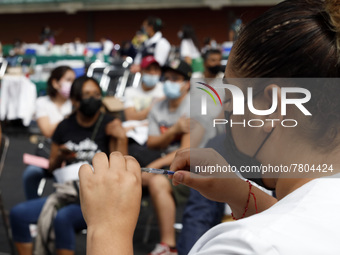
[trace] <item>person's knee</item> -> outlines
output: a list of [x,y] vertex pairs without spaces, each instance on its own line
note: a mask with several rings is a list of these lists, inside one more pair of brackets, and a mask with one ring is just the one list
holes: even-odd
[[23,180],[28,180],[36,178],[43,178],[44,176],[44,170],[38,167],[34,166],[28,166],[24,171],[23,176]]
[[28,229],[28,223],[25,217],[26,215],[27,209],[23,204],[19,204],[12,208],[10,212],[9,217],[12,233],[13,240],[16,242],[20,242],[27,243],[32,241],[29,230]]
[[171,192],[171,187],[170,183],[165,176],[160,175],[156,175],[150,179],[149,182],[149,188],[150,194],[158,194],[164,192]]
[[74,229],[72,224],[73,220],[72,213],[67,209],[69,208],[65,207],[61,209],[60,209],[56,215],[56,216],[53,222],[54,232],[55,230],[55,239],[56,249],[73,250],[75,249],[75,234]]
[[9,217],[10,215],[10,221],[13,222],[19,222],[25,214],[26,212],[26,208],[23,204],[19,204],[17,205],[11,209],[10,213]]
[[66,210],[59,210],[53,222],[55,231],[57,232],[58,229],[63,228],[67,226],[69,226],[70,217],[69,216],[65,211]]

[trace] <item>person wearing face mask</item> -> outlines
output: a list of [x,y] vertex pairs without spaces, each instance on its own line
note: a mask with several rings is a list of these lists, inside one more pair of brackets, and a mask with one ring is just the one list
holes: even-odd
[[[70,96],[71,85],[75,78],[75,73],[69,66],[59,66],[52,71],[47,83],[47,96],[38,97],[36,104],[35,117],[39,128],[42,134],[47,140],[51,138],[58,124],[67,116],[72,112],[72,104],[69,98]],[[39,184],[42,178],[51,177],[46,170],[36,166],[30,165],[24,170],[23,177],[23,183],[25,194],[27,200],[37,198],[39,197],[37,193]],[[51,143],[45,142],[46,146]],[[49,151],[50,147],[45,149]]]
[[[340,17],[338,0],[287,0],[279,3],[246,25],[242,30],[231,52],[225,73],[228,82],[243,90],[254,89],[253,103],[256,109],[267,110],[272,104],[275,89],[278,94],[278,108],[272,112],[261,115],[254,113],[246,108],[243,116],[236,113],[236,108],[244,104],[241,101],[233,106],[226,104],[226,114],[225,119],[237,122],[256,118],[263,121],[268,118],[284,120],[295,117],[300,123],[295,127],[286,127],[278,123],[272,125],[267,123],[260,127],[234,125],[227,129],[227,138],[223,145],[229,149],[227,161],[213,149],[187,149],[178,153],[169,170],[177,171],[173,176],[174,185],[184,184],[197,190],[206,197],[217,201],[228,202],[237,221],[220,224],[203,235],[190,251],[188,255],[218,254],[305,255],[316,254],[331,255],[340,253],[339,238],[340,221],[339,216],[340,207],[339,194],[339,153],[340,103],[338,99],[340,70]],[[118,155],[110,160],[99,154],[93,172],[89,166],[83,166],[80,172],[80,181],[84,186],[101,187],[90,189],[81,188],[82,199],[81,203],[88,227],[88,247],[91,255],[103,254],[103,244],[108,251],[112,250],[133,254],[132,239],[140,204],[130,203],[139,199],[141,190],[135,186],[141,182],[139,167],[135,160]],[[207,178],[188,172],[188,166],[211,166],[217,164],[221,166],[258,166],[258,162],[275,166],[295,164],[302,164],[301,174],[280,171],[272,178],[263,177],[264,185],[270,188],[275,188],[277,199],[266,194],[250,182],[240,178],[232,173],[222,176],[227,178]],[[96,200],[97,195],[103,193],[103,184],[108,183],[105,190],[111,190],[112,184],[106,178],[119,184],[119,189],[131,190],[129,194],[124,193],[130,202],[116,201],[123,193],[103,198],[109,205],[106,209],[110,211],[122,207],[123,213],[116,210],[114,215],[103,212],[100,216],[106,220],[98,222],[97,208],[99,204]],[[312,115],[305,114],[294,104],[287,106],[287,112],[283,113],[280,106],[284,101],[282,94],[288,86],[299,93],[291,92],[289,97],[301,99],[301,88],[307,89],[311,95],[310,100],[302,104]],[[320,164],[326,164],[327,171],[321,175],[319,170],[308,172],[308,166],[312,168]],[[259,80],[251,79],[251,86],[242,86],[247,78],[269,78]],[[123,183],[118,177],[123,174],[131,176]],[[289,78],[289,84],[283,83],[282,77]],[[122,217],[130,222],[121,225]],[[311,78],[306,81],[292,77]],[[106,231],[98,233],[98,231],[106,227]],[[109,204],[110,199],[118,202]],[[109,228],[106,221],[112,222]],[[334,168],[331,172],[330,163]],[[115,248],[119,245],[120,251]]]
[[161,19],[157,17],[149,16],[143,23],[143,29],[144,33],[148,36],[148,40],[144,41],[137,54],[134,60],[134,64],[131,67],[131,72],[139,72],[141,69],[141,62],[143,58],[150,55],[154,57],[160,66],[164,66],[168,58],[170,52],[171,46],[167,39],[163,37],[162,33],[161,31],[163,27],[163,23]]
[[[162,168],[170,165],[175,155],[177,150],[189,147],[190,143],[189,136],[190,120],[188,115],[190,111],[189,100],[190,79],[192,71],[191,67],[184,61],[177,59],[168,62],[164,68],[164,93],[167,98],[155,104],[148,117],[149,123],[149,135],[147,143],[148,148],[160,150],[164,155],[150,163],[147,167],[156,168]],[[148,186],[153,203],[157,213],[160,230],[160,243],[148,254],[155,255],[162,254],[169,255],[173,255],[177,254],[175,238],[175,234],[173,226],[175,219],[175,215],[176,205],[183,205],[186,201],[189,190],[184,186],[173,188],[170,182],[163,176],[149,174],[145,173],[142,177],[144,186]]]
[[161,72],[161,68],[153,56],[147,56],[141,61],[142,75],[142,80],[140,85],[136,88],[131,87],[126,89],[125,94],[125,100],[124,104],[125,108],[124,112],[126,121],[123,124],[127,131],[127,135],[129,138],[129,154],[135,157],[141,165],[145,166],[154,160],[160,157],[161,153],[158,151],[147,148],[146,143],[148,131],[147,117],[151,109],[156,102],[164,98],[163,85],[160,81]]
[[[127,155],[127,141],[125,136],[125,132],[119,120],[101,112],[102,102],[102,93],[98,82],[92,78],[83,76],[76,79],[73,84],[71,90],[70,95],[75,112],[58,125],[52,137],[52,143],[49,167],[51,172],[65,165],[69,167],[78,162],[86,162],[91,163],[94,155],[100,151],[108,155],[113,151],[118,151]],[[76,202],[68,202],[64,205],[58,204],[60,207],[52,221],[55,235],[55,246],[59,255],[67,255],[74,254],[75,246],[75,233],[87,227],[81,212],[80,205]],[[38,218],[45,204],[48,198],[44,197],[27,201],[16,206],[12,209],[10,214],[13,237],[18,251],[20,255],[32,254],[32,240],[29,229],[29,224],[33,224],[37,223]],[[41,251],[35,250],[35,254],[46,254]],[[76,170],[80,170],[78,165]]]
[[221,68],[222,54],[220,50],[216,49],[210,49],[203,55],[204,61],[204,71],[202,72],[195,72],[192,74],[192,78],[206,78],[210,79],[217,78],[223,78],[224,74],[221,70]]
[[155,99],[159,99],[164,97],[163,85],[160,81],[161,71],[161,67],[153,56],[148,56],[143,58],[141,64],[142,83],[136,88],[131,87],[126,89],[125,93],[125,97],[124,110],[126,120],[145,120],[149,113]]

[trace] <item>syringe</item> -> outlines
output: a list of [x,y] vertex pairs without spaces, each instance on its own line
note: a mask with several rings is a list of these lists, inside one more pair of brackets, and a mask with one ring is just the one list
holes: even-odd
[[141,171],[144,172],[158,174],[169,175],[173,175],[175,172],[168,170],[161,169],[149,168],[141,168]]

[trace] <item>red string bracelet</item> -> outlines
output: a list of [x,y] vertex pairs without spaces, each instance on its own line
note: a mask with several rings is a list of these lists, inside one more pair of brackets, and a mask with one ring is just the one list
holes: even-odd
[[[248,210],[248,208],[250,200],[250,196],[252,195],[253,196],[255,205],[256,213],[258,213],[257,205],[256,200],[255,194],[252,191],[251,193],[252,186],[253,186],[249,180],[246,180],[247,183],[248,181],[249,187],[249,192],[247,201],[244,213],[242,215],[239,219],[240,219],[244,218]],[[233,212],[231,215],[234,221],[235,220],[239,220],[234,217]]]

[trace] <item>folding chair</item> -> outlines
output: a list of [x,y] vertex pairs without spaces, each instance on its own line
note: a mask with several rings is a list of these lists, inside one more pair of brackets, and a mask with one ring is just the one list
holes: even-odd
[[118,58],[113,59],[111,65],[105,68],[103,72],[103,77],[100,83],[103,92],[110,96],[115,96],[122,99],[126,87],[131,86],[137,87],[140,81],[141,76],[139,72],[137,75],[131,73],[129,70],[132,63],[133,63],[133,60],[130,56],[124,59]]
[[108,64],[104,62],[98,60],[94,62],[89,66],[87,73],[87,76],[95,79],[99,82],[101,82],[101,81],[103,74],[104,69],[108,66]]
[[123,96],[128,80],[130,72],[129,69],[120,67],[118,68],[114,66],[109,66],[104,69],[103,76],[102,81],[101,79],[100,85],[104,93],[105,93],[109,96],[114,96],[118,97],[118,98]]
[[133,62],[133,59],[130,57],[126,57],[125,59],[119,58],[114,58],[111,63],[111,66],[113,66],[119,69],[119,68],[123,68],[128,69]]
[[131,87],[136,88],[140,85],[141,81],[141,73],[139,72],[135,73],[130,73],[129,76],[128,81],[126,87]]
[[[14,255],[14,245],[12,237],[11,230],[8,217],[5,211],[4,205],[2,197],[2,192],[0,188],[0,211],[5,229],[8,242],[10,249],[12,255]],[[7,154],[9,145],[9,139],[7,136],[2,134],[1,144],[0,149],[0,180],[2,175]]]

